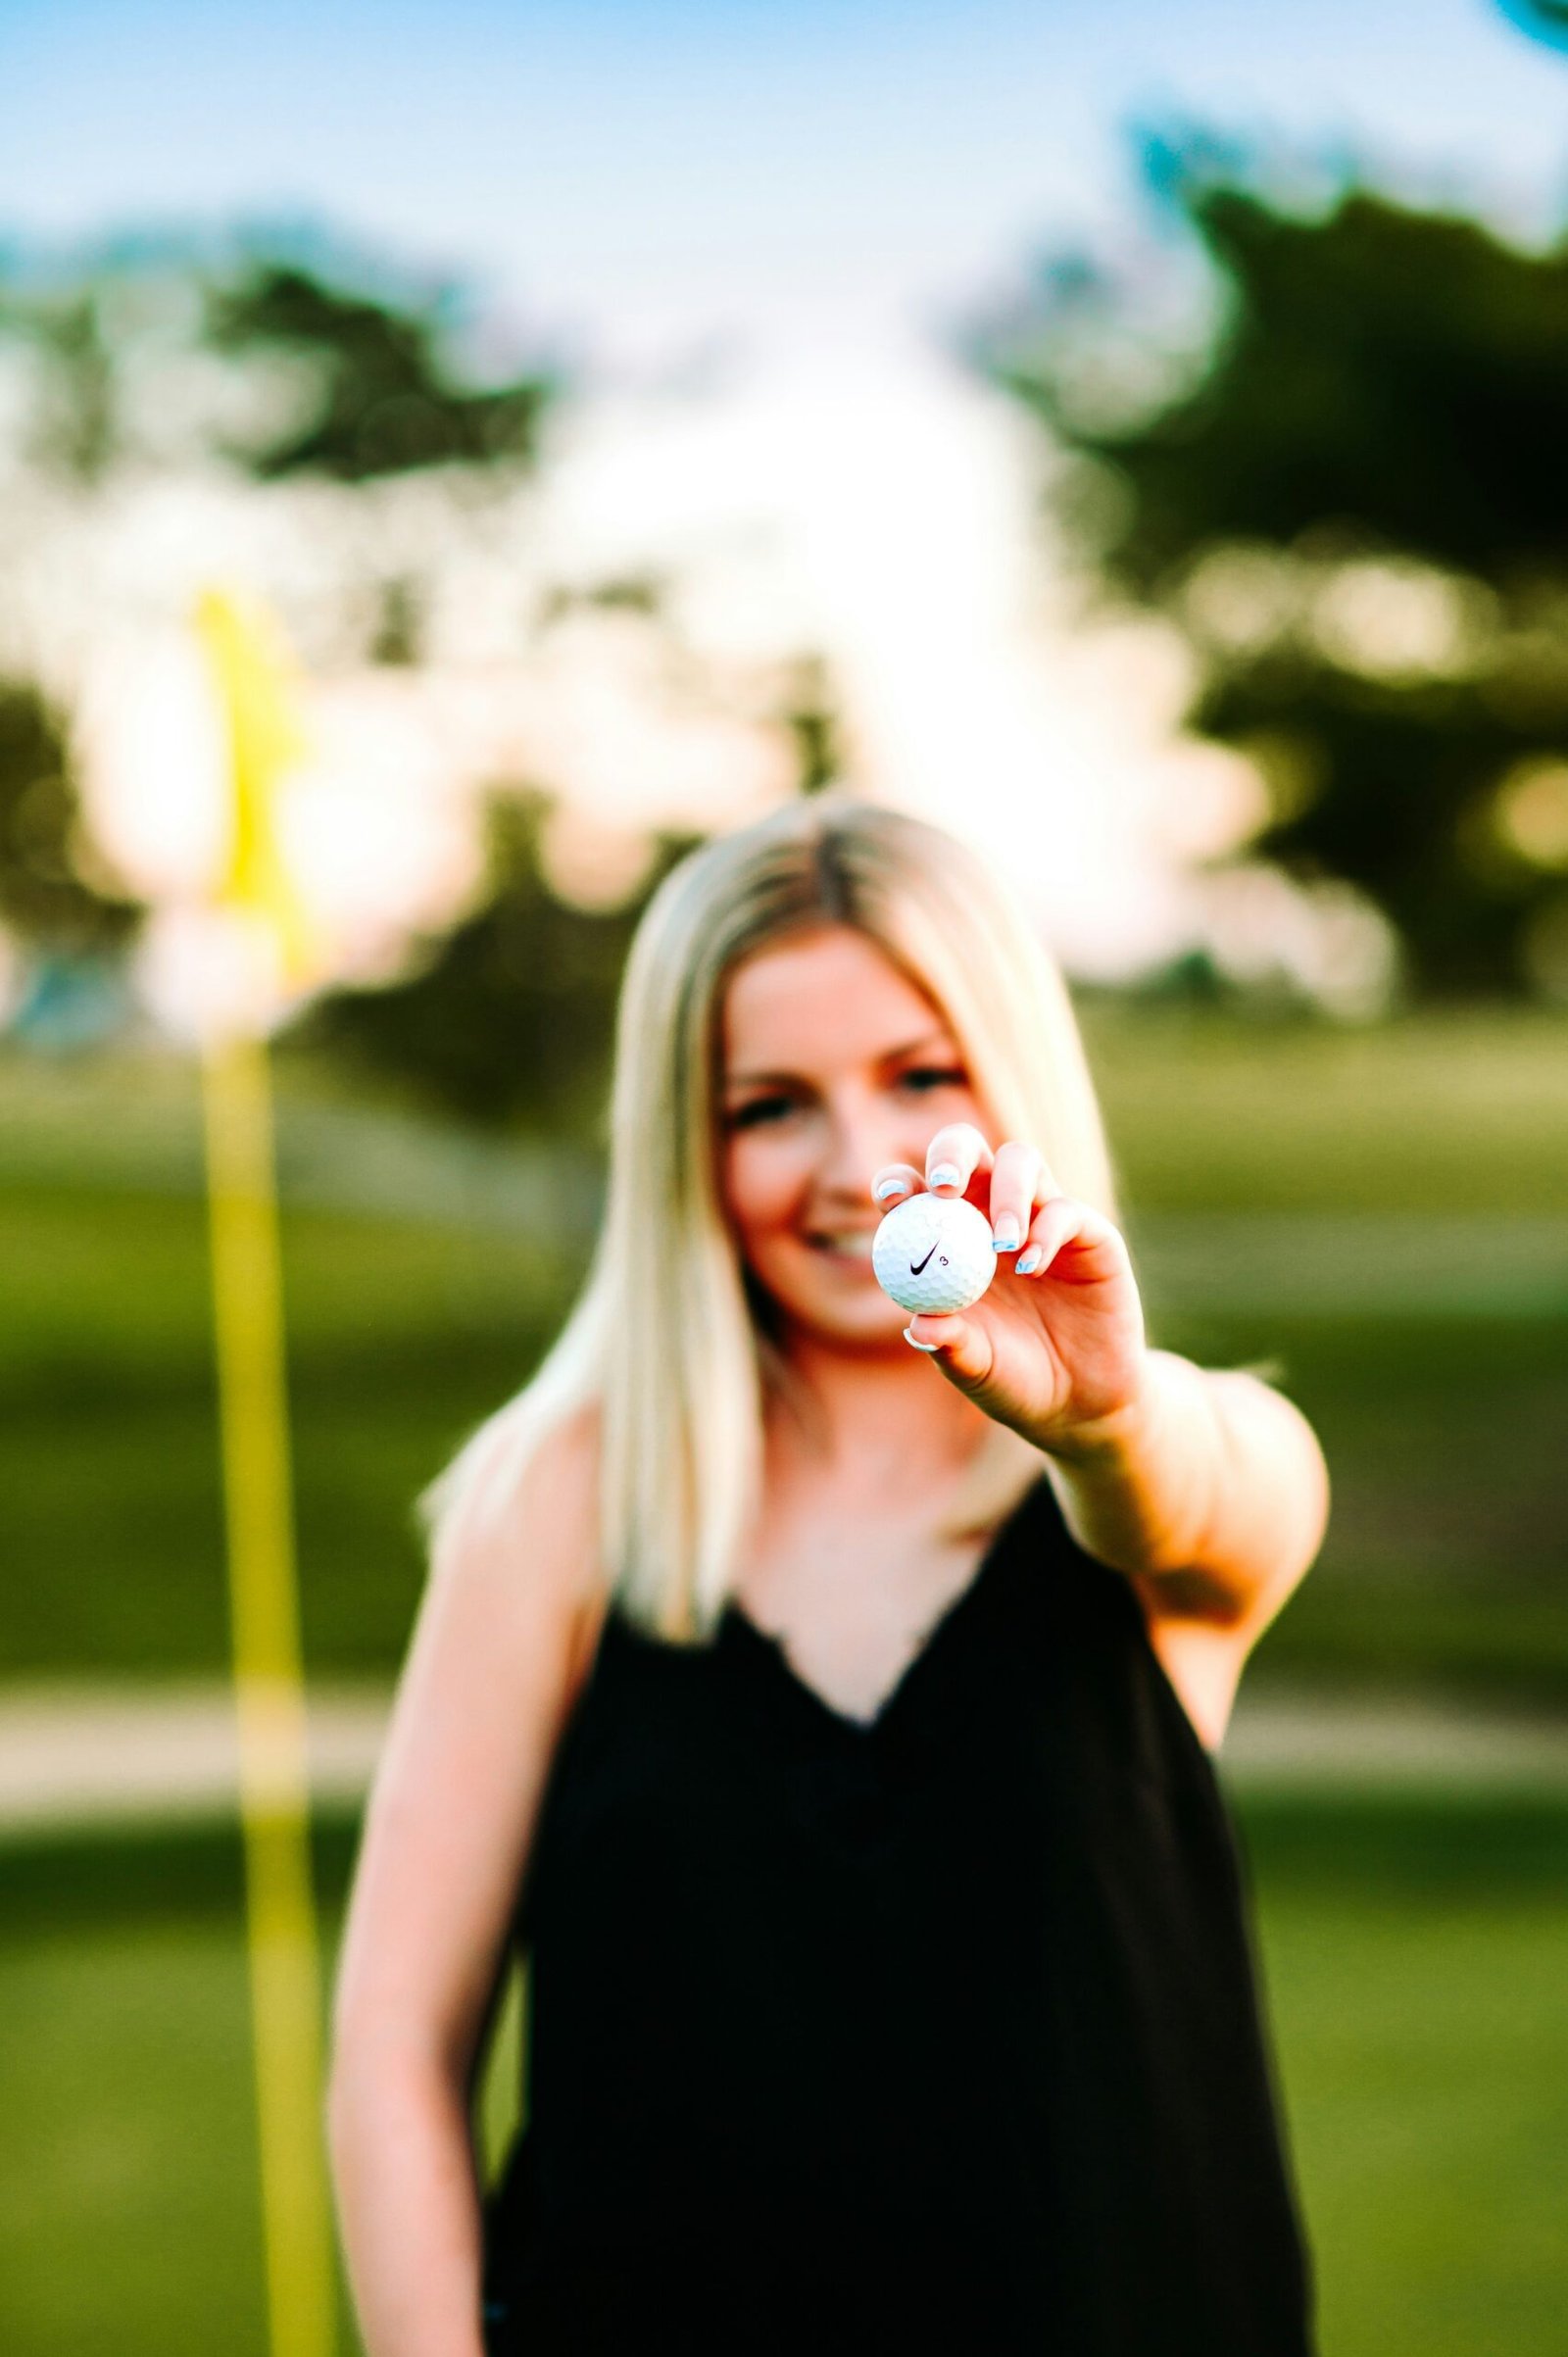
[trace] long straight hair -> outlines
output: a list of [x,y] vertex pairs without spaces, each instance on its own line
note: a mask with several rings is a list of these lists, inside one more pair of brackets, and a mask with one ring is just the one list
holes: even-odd
[[[607,1203],[593,1263],[574,1310],[534,1378],[475,1432],[424,1499],[437,1562],[470,1531],[505,1528],[529,1464],[566,1420],[592,1410],[598,1426],[602,1567],[609,1589],[634,1622],[672,1642],[703,1637],[720,1614],[760,1500],[764,1401],[780,1371],[750,1295],[719,1195],[718,1108],[723,993],[737,965],[774,940],[826,924],[849,924],[878,946],[944,1014],[998,1134],[1038,1143],[1063,1191],[1112,1212],[1112,1190],[1101,1117],[1065,987],[1009,892],[971,851],[936,827],[883,808],[829,797],[795,804],[697,851],[665,878],[642,918],[629,958],[617,1018]],[[1001,1432],[1004,1485],[1016,1494],[1023,1446]]]

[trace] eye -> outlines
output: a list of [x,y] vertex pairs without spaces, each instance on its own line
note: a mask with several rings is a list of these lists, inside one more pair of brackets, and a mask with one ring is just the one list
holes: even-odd
[[962,1089],[968,1086],[968,1075],[963,1067],[957,1065],[929,1064],[908,1067],[898,1076],[897,1086],[919,1096],[942,1089]]
[[781,1091],[750,1100],[726,1113],[726,1127],[732,1132],[742,1131],[778,1122],[796,1110],[796,1100]]

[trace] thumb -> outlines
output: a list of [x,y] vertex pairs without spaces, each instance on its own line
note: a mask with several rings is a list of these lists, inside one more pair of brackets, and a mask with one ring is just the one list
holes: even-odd
[[905,1338],[913,1348],[931,1354],[950,1380],[966,1393],[985,1386],[993,1370],[994,1354],[991,1337],[984,1326],[960,1314],[916,1313],[905,1330]]

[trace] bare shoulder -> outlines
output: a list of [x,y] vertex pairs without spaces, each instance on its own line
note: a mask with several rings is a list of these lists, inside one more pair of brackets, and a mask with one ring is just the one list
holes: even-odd
[[507,1463],[508,1433],[501,1421],[482,1434],[438,1523],[432,1567],[400,1684],[378,1781],[378,1793],[442,1791],[450,1804],[489,1809],[493,1790],[520,1796],[539,1783],[592,1659],[603,1612],[598,1544],[596,1421],[585,1414],[549,1433],[517,1466]]
[[483,1440],[439,1528],[419,1634],[434,1626],[462,1648],[470,1641],[479,1672],[525,1678],[529,1685],[561,1675],[571,1689],[593,1651],[605,1603],[599,1541],[599,1418],[587,1408],[564,1421],[532,1449],[518,1473],[509,1476],[504,1436]]
[[600,1449],[598,1411],[586,1407],[542,1432],[521,1452],[521,1464],[513,1470],[519,1450],[503,1415],[481,1430],[460,1460],[460,1474],[437,1521],[434,1577],[449,1583],[512,1581],[522,1559],[530,1566],[530,1586],[558,1593],[558,1601],[590,1587],[597,1541],[597,1496]]

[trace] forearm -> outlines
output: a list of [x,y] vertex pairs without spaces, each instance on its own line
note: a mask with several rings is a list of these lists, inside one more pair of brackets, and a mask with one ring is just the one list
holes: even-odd
[[480,2211],[466,2105],[462,2090],[436,2064],[402,2056],[393,2062],[340,2060],[334,2074],[330,2115],[331,2146],[341,2235],[367,2357],[482,2357],[480,2315]]
[[1170,1583],[1186,1613],[1224,1622],[1270,1610],[1312,1558],[1321,1535],[1327,1497],[1321,1454],[1308,1425],[1289,1401],[1250,1375],[1209,1373],[1171,1353],[1148,1351],[1138,1397],[1120,1411],[1049,1446],[1050,1468],[1070,1529],[1087,1551],[1129,1576]]

